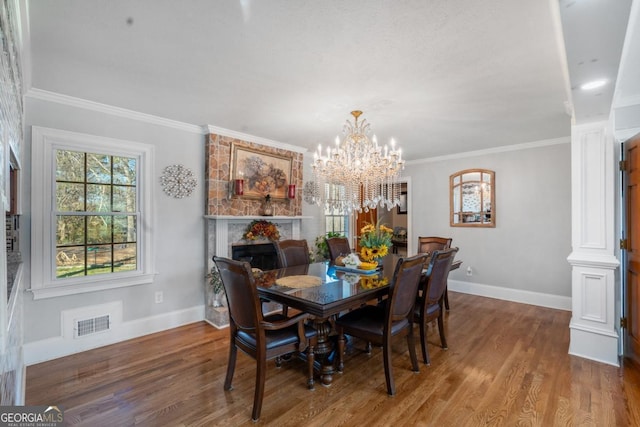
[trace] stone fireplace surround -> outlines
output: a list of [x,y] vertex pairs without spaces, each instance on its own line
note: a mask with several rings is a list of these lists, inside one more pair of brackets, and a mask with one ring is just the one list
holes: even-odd
[[[280,233],[281,240],[294,239],[300,239],[302,220],[313,218],[309,216],[242,216],[220,215],[205,215],[207,235],[207,272],[213,265],[212,256],[232,257],[232,246],[236,244],[241,245],[252,244],[242,239],[248,225],[254,220],[267,220],[276,224]],[[228,326],[228,315],[226,307],[212,307],[213,295],[210,286],[206,286],[205,320],[219,328]]]
[[[231,169],[231,149],[234,144],[267,153],[288,157],[292,159],[290,182],[296,185],[300,194],[302,193],[303,173],[303,154],[306,149],[243,134],[222,134],[219,129],[210,128],[205,140],[205,146],[207,162],[205,170],[207,202],[205,216],[207,239],[206,264],[208,273],[213,265],[212,259],[214,255],[232,258],[232,244],[248,244],[241,238],[252,220],[261,219],[271,221],[277,225],[282,240],[289,239],[301,239],[301,221],[312,217],[302,217],[302,197],[299,196],[292,200],[273,200],[274,216],[260,216],[262,201],[243,197],[230,197]],[[206,291],[205,312],[205,319],[217,327],[228,326],[228,314],[225,307],[219,308],[213,307],[213,295],[209,286],[205,286]]]

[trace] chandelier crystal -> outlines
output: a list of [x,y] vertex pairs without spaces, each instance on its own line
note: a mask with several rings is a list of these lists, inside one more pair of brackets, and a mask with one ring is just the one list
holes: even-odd
[[395,149],[395,142],[392,138],[390,149],[387,145],[379,146],[375,135],[370,139],[368,135],[370,131],[370,125],[365,119],[359,121],[362,111],[351,111],[354,121],[347,120],[343,128],[344,140],[336,139],[334,147],[327,147],[325,152],[320,145],[314,155],[313,170],[315,182],[305,189],[305,198],[319,205],[324,204],[326,208],[349,213],[353,211],[365,212],[378,207],[385,207],[389,210],[400,204],[400,177],[405,163],[402,159],[401,149]]

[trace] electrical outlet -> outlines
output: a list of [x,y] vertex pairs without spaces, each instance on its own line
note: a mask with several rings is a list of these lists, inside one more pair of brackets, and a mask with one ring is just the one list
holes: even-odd
[[155,302],[156,304],[163,303],[163,292],[161,291],[156,291],[155,294]]
[[472,276],[473,273],[472,268],[471,266],[468,266],[466,272],[467,276]]

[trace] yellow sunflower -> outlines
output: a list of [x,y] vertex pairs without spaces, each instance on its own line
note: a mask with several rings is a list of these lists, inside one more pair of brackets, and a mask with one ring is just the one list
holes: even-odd
[[374,248],[362,247],[360,253],[362,259],[367,262],[372,260],[373,258],[372,253],[372,249]]
[[377,258],[378,257],[383,257],[387,255],[388,253],[388,249],[390,249],[386,246],[381,246],[377,248],[378,252]]
[[375,232],[375,226],[371,224],[366,224],[361,230],[361,234],[365,234]]

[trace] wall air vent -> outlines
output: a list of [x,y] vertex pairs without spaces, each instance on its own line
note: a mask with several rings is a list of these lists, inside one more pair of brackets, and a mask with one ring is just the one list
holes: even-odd
[[99,333],[110,330],[111,322],[110,315],[105,315],[92,318],[80,320],[75,320],[74,331],[74,338],[78,338]]

